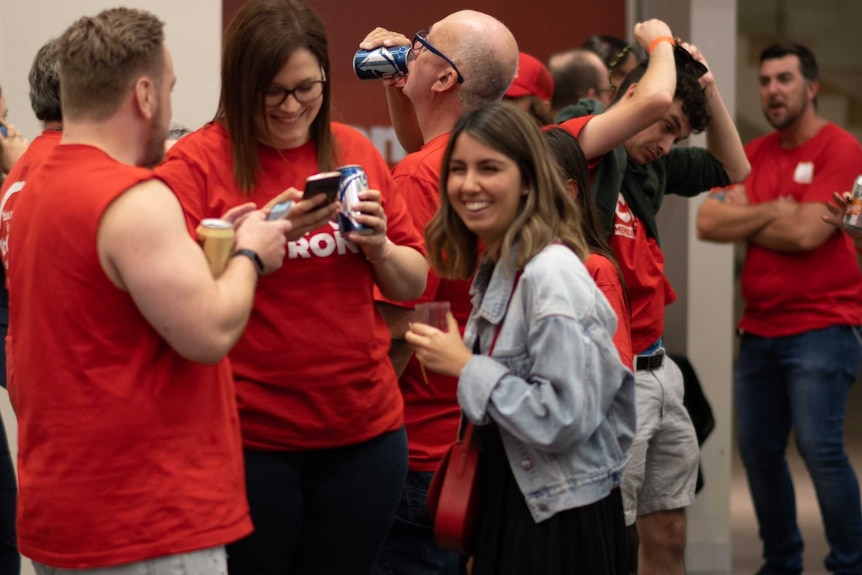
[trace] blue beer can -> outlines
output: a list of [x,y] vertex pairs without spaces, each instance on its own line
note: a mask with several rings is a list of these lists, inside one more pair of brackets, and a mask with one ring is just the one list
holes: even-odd
[[394,47],[380,47],[370,50],[358,50],[354,56],[354,69],[357,76],[360,80],[375,79],[397,79],[407,76],[407,65],[414,57],[413,52],[409,46],[396,46]]
[[362,167],[358,165],[347,165],[336,169],[342,176],[339,188],[339,199],[342,205],[342,210],[338,215],[339,228],[341,233],[355,232],[364,235],[369,235],[373,233],[373,229],[357,221],[356,216],[361,214],[353,208],[360,201],[358,193],[369,189],[367,176]]

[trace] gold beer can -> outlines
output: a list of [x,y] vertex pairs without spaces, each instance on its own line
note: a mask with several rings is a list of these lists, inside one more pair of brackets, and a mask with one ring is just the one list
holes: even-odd
[[862,231],[862,174],[854,180],[851,195],[843,223],[845,227],[852,228],[858,231]]
[[196,230],[199,239],[210,266],[211,271],[214,277],[219,277],[225,269],[233,249],[235,234],[232,223],[220,219],[208,218],[202,220]]

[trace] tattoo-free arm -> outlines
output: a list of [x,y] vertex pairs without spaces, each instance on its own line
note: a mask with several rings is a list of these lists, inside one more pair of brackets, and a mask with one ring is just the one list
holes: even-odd
[[[217,279],[213,278],[203,252],[189,234],[179,202],[171,190],[158,180],[150,180],[132,188],[121,195],[106,209],[99,226],[97,245],[103,270],[117,287],[128,292],[144,317],[177,353],[189,360],[204,363],[215,363],[225,356],[242,334],[250,313],[258,274],[250,258],[231,258],[224,273]],[[287,222],[268,222],[269,234],[257,234],[241,247],[252,248],[276,267],[281,263],[266,253],[283,254],[284,233],[291,225]],[[280,247],[261,249],[280,241]]]
[[[647,69],[632,93],[625,94],[605,112],[594,117],[584,127],[577,136],[587,160],[600,157],[623,143],[631,137],[663,118],[672,104],[676,86],[676,70],[673,51],[673,45],[668,42],[660,42],[652,51]],[[636,24],[634,32],[641,46],[646,50],[654,39],[672,35],[668,26],[658,19]],[[559,126],[565,130],[568,124],[564,122]]]
[[742,143],[734,122],[727,109],[715,84],[711,83],[705,90],[708,108],[711,115],[711,120],[706,132],[707,148],[712,155],[720,162],[725,169],[731,182],[736,183],[742,182],[749,175],[751,168],[746,156]]
[[750,173],[750,166],[735,124],[724,103],[716,84],[714,76],[698,47],[683,42],[682,47],[688,51],[693,58],[706,66],[707,72],[700,79],[700,84],[704,91],[707,106],[711,119],[706,131],[707,149],[723,166],[731,182],[736,183],[742,182]]
[[424,145],[423,136],[412,104],[401,88],[390,85],[385,88],[387,103],[391,120],[397,139],[408,154],[417,151]]

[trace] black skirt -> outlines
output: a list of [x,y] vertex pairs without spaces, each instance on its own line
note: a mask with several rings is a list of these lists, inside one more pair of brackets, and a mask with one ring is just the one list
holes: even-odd
[[539,523],[534,521],[516,482],[505,453],[497,425],[482,427],[482,487],[472,575],[629,575],[629,553],[620,488],[615,489],[607,497],[589,505],[561,512]]

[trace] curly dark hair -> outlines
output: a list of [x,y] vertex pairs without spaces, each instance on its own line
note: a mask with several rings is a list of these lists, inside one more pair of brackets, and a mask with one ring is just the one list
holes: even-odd
[[[704,132],[712,119],[707,106],[705,94],[699,83],[700,71],[692,64],[693,60],[689,57],[688,59],[676,58],[676,64],[677,80],[674,99],[682,101],[682,110],[688,119],[694,134]],[[645,73],[648,65],[648,60],[633,69],[622,83],[617,91],[614,103],[622,97],[631,85],[639,81]],[[676,50],[685,50],[681,46]]]

